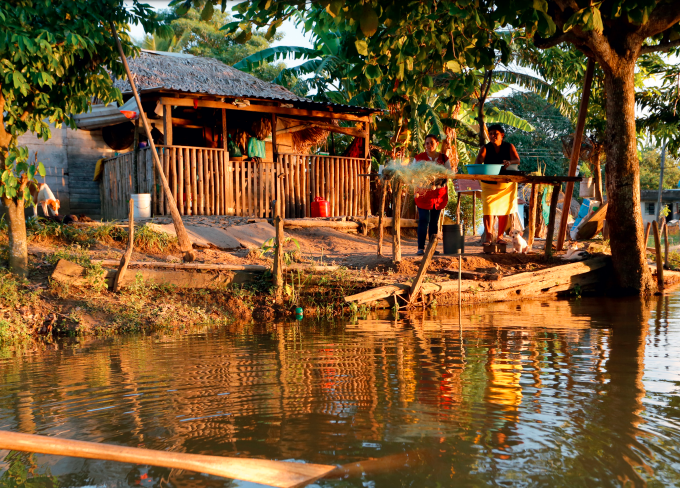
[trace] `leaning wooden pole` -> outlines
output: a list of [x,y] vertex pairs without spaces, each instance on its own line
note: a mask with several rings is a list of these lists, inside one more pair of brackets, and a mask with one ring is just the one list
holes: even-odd
[[[588,106],[595,64],[594,58],[589,58],[585,75],[581,102],[579,110],[572,151],[568,176],[575,176],[580,154],[581,145],[584,129]],[[569,212],[574,186],[574,182],[567,182],[559,230],[556,250],[561,251],[564,243]]]
[[274,202],[274,213],[275,241],[274,251],[273,278],[277,301],[280,301],[283,284],[283,245],[284,237],[282,213],[282,200],[279,196]]
[[125,275],[132,256],[134,244],[134,203],[131,198],[129,201],[129,215],[128,219],[129,225],[128,245],[126,251],[120,261],[118,272],[114,281],[113,291],[118,292],[120,288],[123,278]]
[[658,290],[661,291],[664,289],[663,266],[661,251],[660,233],[659,230],[658,223],[655,219],[652,223],[652,227],[654,236],[655,244],[656,259],[657,273],[657,282]]
[[435,252],[438,241],[438,236],[434,234],[431,238],[422,260],[416,277],[411,286],[409,293],[409,303],[412,304],[416,301],[417,297],[426,274]]
[[191,262],[195,258],[191,242],[181,219],[174,196],[172,194],[161,164],[158,155],[151,133],[151,129],[147,119],[133,78],[113,21],[111,21],[110,26],[123,64],[134,96],[139,110],[139,114],[145,129],[148,141],[150,145],[156,168],[161,181],[173,221],[178,240],[180,250],[184,253],[184,261]]
[[377,252],[378,256],[383,256],[383,246],[384,228],[385,208],[387,189],[389,182],[386,178],[382,182],[382,190],[380,207],[379,220],[379,225],[378,247]]
[[646,226],[645,232],[644,235],[644,245],[645,253],[648,246],[648,240],[650,232],[651,227],[651,223],[649,221]]

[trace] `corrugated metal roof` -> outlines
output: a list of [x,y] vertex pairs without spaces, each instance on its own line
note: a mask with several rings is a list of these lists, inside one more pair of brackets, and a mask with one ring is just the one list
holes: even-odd
[[[138,90],[170,90],[184,93],[201,94],[229,97],[269,100],[291,103],[296,107],[306,106],[310,108],[340,112],[372,113],[378,110],[361,107],[317,102],[299,96],[279,85],[266,82],[223,63],[215,59],[182,54],[142,50],[140,56],[128,59],[130,69],[134,76]],[[114,84],[122,93],[131,92],[131,88],[127,79],[115,79]]]

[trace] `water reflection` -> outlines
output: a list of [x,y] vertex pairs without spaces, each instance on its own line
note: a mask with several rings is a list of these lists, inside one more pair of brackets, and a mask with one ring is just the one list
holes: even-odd
[[[679,414],[677,373],[680,295],[649,300],[623,299],[503,303],[464,309],[461,317],[455,309],[393,317],[386,313],[344,324],[288,324],[247,326],[191,337],[145,337],[61,344],[57,351],[41,351],[0,360],[0,429],[183,452],[296,460],[337,465],[365,461],[345,472],[346,477],[318,482],[323,486],[443,486],[459,485],[616,486],[672,485],[677,483]],[[34,476],[54,476],[63,487],[99,484],[182,486],[231,486],[233,482],[188,472],[37,455],[32,457]],[[7,480],[14,457],[0,452],[0,471]]]

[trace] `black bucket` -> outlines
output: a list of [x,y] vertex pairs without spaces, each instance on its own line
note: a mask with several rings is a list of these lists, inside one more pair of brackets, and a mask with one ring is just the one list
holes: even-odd
[[444,254],[453,254],[464,253],[464,237],[461,232],[461,228],[459,224],[442,225],[443,239],[443,246]]

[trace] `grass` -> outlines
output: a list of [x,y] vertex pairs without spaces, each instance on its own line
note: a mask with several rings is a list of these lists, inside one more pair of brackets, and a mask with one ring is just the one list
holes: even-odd
[[39,297],[40,292],[32,291],[27,288],[28,282],[19,279],[4,269],[0,269],[0,345],[18,339],[24,339],[30,336],[32,327],[38,325],[40,310],[44,307]]

